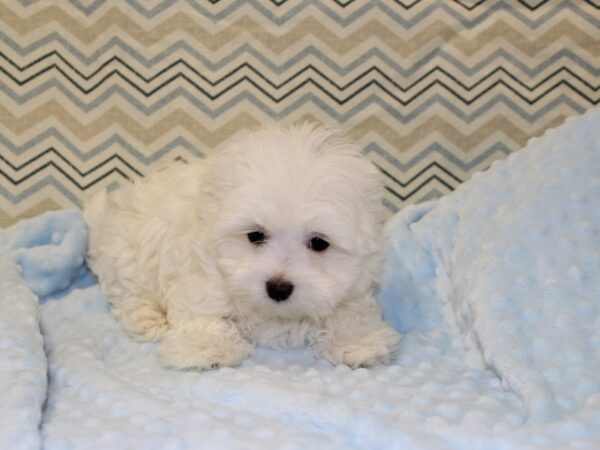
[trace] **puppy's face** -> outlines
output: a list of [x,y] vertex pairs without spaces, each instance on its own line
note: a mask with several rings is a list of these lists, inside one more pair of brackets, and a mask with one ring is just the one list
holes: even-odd
[[217,202],[213,232],[218,264],[224,276],[229,294],[242,314],[257,313],[263,316],[293,319],[309,318],[316,319],[328,316],[345,296],[366,291],[372,282],[379,261],[380,241],[380,185],[378,175],[372,165],[358,154],[355,147],[336,140],[329,131],[305,126],[297,128],[263,130],[247,135],[231,147],[211,169],[216,172],[212,188]]

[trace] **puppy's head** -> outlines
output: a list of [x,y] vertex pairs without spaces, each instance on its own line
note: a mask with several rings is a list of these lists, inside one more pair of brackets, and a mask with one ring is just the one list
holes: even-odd
[[316,319],[324,317],[331,313],[344,297],[363,294],[372,284],[378,270],[381,246],[381,185],[378,172],[359,152],[357,147],[345,141],[334,131],[309,125],[264,129],[245,134],[212,161],[206,189],[216,206],[212,214],[212,238],[219,267],[224,276],[228,293],[242,313],[252,311],[267,317],[298,319],[306,317]]

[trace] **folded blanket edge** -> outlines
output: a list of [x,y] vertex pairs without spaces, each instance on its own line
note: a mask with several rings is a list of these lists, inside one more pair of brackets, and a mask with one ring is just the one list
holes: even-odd
[[0,391],[6,393],[3,402],[3,419],[0,423],[0,448],[23,449],[37,449],[41,447],[41,437],[39,432],[47,393],[48,380],[47,376],[48,364],[44,349],[44,341],[39,319],[38,298],[27,286],[21,276],[21,270],[11,258],[5,255],[0,257],[0,346],[3,350],[3,357],[0,361]]

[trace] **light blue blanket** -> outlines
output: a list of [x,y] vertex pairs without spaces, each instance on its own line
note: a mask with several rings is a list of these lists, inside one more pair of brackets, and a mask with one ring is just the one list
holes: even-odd
[[392,219],[387,228],[389,257],[380,297],[387,319],[405,333],[397,359],[389,366],[355,370],[317,360],[306,350],[277,351],[261,349],[240,367],[204,372],[163,370],[157,363],[152,345],[131,341],[120,329],[83,262],[86,248],[85,226],[78,211],[53,212],[0,231],[0,383],[0,449],[47,449],[322,448],[599,448],[600,431],[600,111],[596,110],[565,124],[469,182],[448,197],[433,203],[408,208]]

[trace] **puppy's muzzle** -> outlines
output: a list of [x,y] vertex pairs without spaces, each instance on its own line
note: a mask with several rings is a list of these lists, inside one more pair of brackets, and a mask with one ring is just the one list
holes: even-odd
[[279,277],[270,279],[266,283],[266,289],[268,296],[272,299],[277,302],[283,301],[288,299],[292,293],[294,289],[294,285],[290,282],[286,280]]

